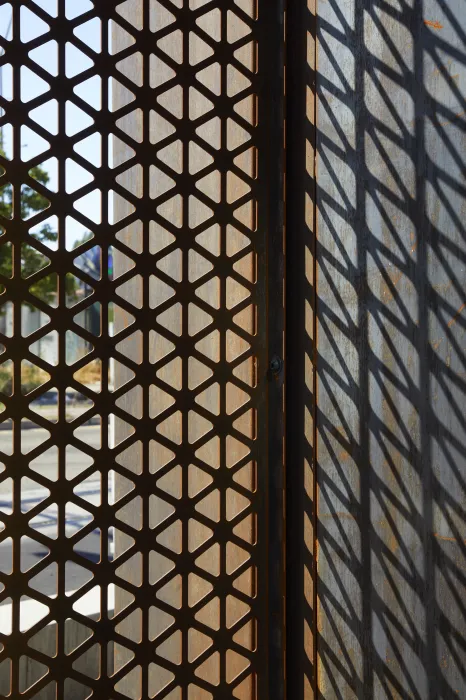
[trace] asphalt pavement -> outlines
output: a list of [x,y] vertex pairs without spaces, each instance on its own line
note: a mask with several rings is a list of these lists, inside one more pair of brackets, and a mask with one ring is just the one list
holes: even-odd
[[[31,527],[52,540],[57,537],[57,507],[52,505],[43,510],[30,521]],[[21,570],[26,571],[48,554],[48,550],[30,536],[21,540]],[[27,512],[40,503],[48,496],[47,490],[28,478],[22,482],[21,507],[23,512]],[[91,521],[92,517],[89,512],[73,503],[68,503],[66,507],[66,535],[71,536]],[[66,453],[66,478],[72,479],[93,463],[88,455],[72,446],[68,446]],[[57,477],[57,450],[53,448],[34,461],[34,470],[54,482]],[[100,532],[95,530],[77,544],[76,549],[81,555],[92,561],[97,561],[100,556]],[[34,587],[43,593],[52,596],[56,594],[57,579],[56,565],[52,564],[34,579]],[[100,478],[90,478],[76,487],[76,494],[90,504],[98,505],[101,498],[101,487]],[[70,562],[66,570],[66,592],[78,590],[90,577],[89,571]],[[47,435],[46,431],[39,429],[27,429],[22,432],[22,451],[26,453],[43,442]],[[11,482],[7,479],[0,483],[0,532],[3,528],[1,521],[2,512],[8,514],[12,511],[12,493]],[[11,572],[12,552],[11,540],[7,539],[0,543],[0,571],[7,574]],[[92,425],[81,428],[80,439],[95,448],[99,448],[100,434],[100,425]],[[9,452],[4,448],[11,444],[11,433],[7,431],[0,431],[0,451]]]

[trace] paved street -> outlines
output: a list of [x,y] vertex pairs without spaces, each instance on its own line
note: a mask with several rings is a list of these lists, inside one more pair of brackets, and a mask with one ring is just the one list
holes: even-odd
[[[57,535],[57,507],[52,505],[33,518],[30,526],[53,540]],[[21,567],[24,572],[47,554],[47,548],[28,537],[21,542]],[[92,516],[86,510],[68,502],[66,509],[66,533],[69,537],[90,522]],[[74,447],[69,446],[66,455],[67,478],[71,479],[92,463],[90,457]],[[26,513],[47,497],[47,490],[28,481],[22,493],[22,510]],[[57,462],[56,449],[49,453],[45,453],[36,460],[34,466],[37,471],[54,482],[57,474]],[[78,544],[77,551],[94,562],[100,555],[100,534],[95,530]],[[78,486],[76,490],[77,495],[94,505],[100,503],[101,493],[100,479],[93,478]],[[44,570],[34,581],[34,586],[43,593],[53,596],[56,592],[56,568],[52,565]],[[66,591],[78,590],[90,577],[86,569],[70,564],[66,572]],[[41,429],[29,429],[22,432],[22,449],[26,452],[42,442],[47,433]],[[11,482],[5,479],[0,485],[0,521],[2,512],[7,514],[11,512],[12,503]],[[5,540],[0,545],[0,570],[7,574],[11,568],[12,549],[10,540]],[[100,425],[84,427],[80,436],[88,445],[99,448]],[[11,433],[7,431],[0,431],[0,450],[5,451],[5,446],[11,443]]]

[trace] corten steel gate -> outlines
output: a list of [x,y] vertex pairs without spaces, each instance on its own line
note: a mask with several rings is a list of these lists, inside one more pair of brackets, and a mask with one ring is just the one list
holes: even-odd
[[[0,455],[0,696],[51,699],[280,700],[409,698],[415,700],[466,698],[466,551],[465,216],[466,44],[462,0],[321,0],[225,0],[23,0],[0,5],[13,11],[12,32],[2,37],[0,256],[1,405]],[[54,410],[36,399],[59,392]]]
[[[57,0],[0,2],[12,11],[12,34],[1,38],[3,71],[11,76],[11,94],[1,94],[2,126],[12,132],[11,151],[1,155],[1,183],[13,200],[1,219],[3,255],[11,255],[11,275],[3,274],[1,305],[13,322],[4,327],[2,368],[12,367],[12,383],[4,385],[2,425],[10,436],[10,450],[2,445],[2,562],[0,568],[0,667],[2,694],[18,698],[161,698],[185,700],[272,698],[281,691],[281,594],[280,555],[282,444],[281,379],[269,361],[282,353],[282,63],[283,16],[279,3],[262,0]],[[54,416],[40,408],[39,396],[57,389],[58,401]],[[25,332],[25,317],[31,310],[41,318],[38,329]],[[40,179],[36,166],[56,168],[56,179]],[[53,357],[37,351],[38,340],[57,346]],[[32,135],[40,147],[32,157],[23,142]],[[79,416],[69,411],[77,392],[83,401]],[[39,496],[31,505],[24,496],[32,483]],[[56,59],[49,65],[40,56],[52,46]],[[44,532],[38,524],[42,516],[55,524]],[[37,196],[40,206],[26,209],[27,197]],[[91,497],[83,486],[91,482],[99,493]],[[82,469],[72,470],[71,457],[81,459]],[[56,469],[43,472],[45,454]],[[31,249],[41,263],[30,269]],[[99,434],[96,443],[88,437],[96,425]],[[92,270],[86,262],[92,255],[99,261]],[[76,243],[76,225],[86,234]]]

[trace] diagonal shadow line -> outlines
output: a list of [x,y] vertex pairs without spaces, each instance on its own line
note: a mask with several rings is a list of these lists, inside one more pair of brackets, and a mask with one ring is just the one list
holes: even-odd
[[[409,697],[415,698],[419,700],[422,697],[418,689],[418,684],[417,679],[413,678],[408,665],[408,661],[404,659],[403,655],[398,647],[399,643],[389,626],[388,621],[380,615],[378,617],[379,623],[385,634],[388,641],[388,645],[399,666],[399,670],[407,681],[408,688],[411,691]],[[410,642],[411,640],[397,630],[400,637],[406,641]],[[383,672],[386,674],[386,669],[384,664]],[[407,689],[405,686],[403,693],[407,693]],[[374,601],[374,609],[378,606]],[[411,648],[415,648],[413,644]]]
[[[443,63],[441,63],[440,57],[436,51],[436,45],[434,44],[429,52],[430,55],[433,61],[437,65],[437,69],[447,82],[451,91],[453,92],[454,96],[458,101],[461,107],[466,107],[466,100],[461,93],[455,83],[451,81],[451,77],[447,69]],[[445,106],[440,102],[434,100],[433,103],[440,110],[444,113]]]
[[354,327],[354,322],[348,309],[347,309],[339,290],[334,282],[332,274],[330,270],[328,270],[324,260],[320,259],[319,272],[324,276],[328,286],[339,306],[339,309],[344,319],[339,321],[345,323],[344,327],[349,328]]
[[[447,465],[453,474],[458,485],[463,489],[466,487],[466,481],[465,476],[461,474],[454,458],[450,453],[446,444],[446,441],[441,441],[437,439],[437,441],[441,448],[445,458]],[[439,489],[442,489],[443,496],[445,499],[447,494],[441,485],[439,485]],[[457,502],[450,496],[452,504]],[[461,539],[465,538],[458,538]]]

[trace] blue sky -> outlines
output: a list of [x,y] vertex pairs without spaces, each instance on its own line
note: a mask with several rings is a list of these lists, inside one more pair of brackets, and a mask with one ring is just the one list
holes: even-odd
[[[26,8],[22,8],[21,25],[21,40],[26,43],[25,50],[28,42],[48,32],[48,26],[43,20]],[[22,127],[21,140],[21,157],[25,162],[47,149],[49,144],[27,127]],[[49,41],[38,49],[31,51],[30,58],[39,64],[53,76],[57,74],[57,42]],[[22,83],[21,99],[25,102],[47,91],[48,86],[29,69],[23,66],[21,79]],[[93,65],[90,59],[72,44],[66,46],[66,76],[73,77]],[[100,20],[94,19],[76,28],[76,35],[94,51],[99,52],[101,48]],[[46,104],[30,113],[30,117],[36,120],[52,133],[57,133],[57,103],[50,99]],[[69,135],[76,134],[91,123],[90,118],[72,103],[67,103],[66,130]],[[76,149],[81,156],[96,166],[100,166],[100,135],[96,134],[76,144]],[[88,172],[70,159],[67,163],[66,180],[66,189],[71,193],[91,180]],[[100,80],[97,76],[80,84],[75,90],[81,98],[96,108],[100,108]],[[93,4],[88,0],[66,0],[66,16],[71,19],[80,15],[92,8]],[[66,237],[68,247],[85,233],[86,229],[73,219],[68,218]],[[90,218],[99,221],[100,215],[100,204],[98,194],[89,195],[84,204],[86,212],[91,214]],[[12,98],[12,75],[11,66],[5,65],[2,70],[3,95],[7,100]],[[57,190],[57,162],[44,156],[44,166],[50,176],[49,188],[53,191]],[[11,19],[11,4],[0,6],[0,34],[5,38]],[[35,3],[53,17],[57,15],[57,0],[34,0]],[[12,154],[11,128],[7,125],[3,130],[4,147],[9,158]],[[7,38],[11,39],[11,29]]]

